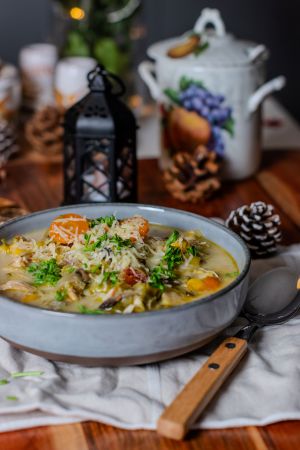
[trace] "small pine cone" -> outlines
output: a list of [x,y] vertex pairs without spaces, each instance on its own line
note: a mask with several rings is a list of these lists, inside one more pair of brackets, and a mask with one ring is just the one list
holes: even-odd
[[274,207],[263,202],[259,201],[248,205],[243,206],[231,212],[226,222],[226,225],[240,236],[246,243],[251,253],[252,257],[261,257],[270,255],[276,252],[277,248],[277,244],[282,240],[282,233],[280,229],[281,221],[279,215],[274,214]]
[[172,166],[164,172],[164,179],[167,190],[176,198],[184,202],[189,201],[195,203],[200,200],[208,198],[217,190],[220,188],[220,181],[218,177],[219,168],[219,164],[216,153],[212,151],[208,151],[205,146],[199,146],[192,155],[186,152],[179,152],[174,155],[173,159]]
[[51,106],[47,106],[35,113],[26,125],[25,132],[25,136],[28,142],[32,146],[32,150],[42,153],[46,156],[50,154],[57,154],[62,152],[63,148],[63,136],[64,132],[63,127],[63,123],[64,111],[57,107]]
[[0,225],[10,219],[23,215],[27,214],[29,212],[22,208],[12,200],[2,197],[0,197]]
[[7,161],[12,154],[18,151],[17,138],[16,128],[14,123],[11,123],[6,120],[1,118],[0,121],[0,166],[2,167]]

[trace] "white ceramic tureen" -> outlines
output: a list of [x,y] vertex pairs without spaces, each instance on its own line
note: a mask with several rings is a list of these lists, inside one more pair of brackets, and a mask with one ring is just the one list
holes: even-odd
[[204,145],[224,157],[224,174],[226,178],[241,179],[250,176],[258,169],[261,154],[260,139],[261,124],[260,107],[262,102],[268,94],[281,89],[285,84],[285,78],[281,76],[265,83],[265,64],[268,57],[268,52],[265,46],[246,41],[238,40],[231,35],[225,32],[225,27],[218,10],[204,8],[192,31],[179,38],[168,39],[150,46],[147,53],[155,62],[143,61],[139,67],[139,73],[148,86],[153,97],[160,104],[162,140],[161,166],[165,168],[170,163],[170,157],[177,151],[193,151],[197,145]]

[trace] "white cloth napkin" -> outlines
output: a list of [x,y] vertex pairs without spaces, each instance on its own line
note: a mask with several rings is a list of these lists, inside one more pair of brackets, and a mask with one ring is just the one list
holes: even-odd
[[[133,367],[113,368],[88,368],[62,363],[55,363],[15,349],[0,338],[0,379],[8,379],[9,384],[0,384],[0,431],[5,431],[36,426],[81,421],[90,419],[128,429],[154,429],[157,420],[163,409],[176,395],[182,387],[201,366],[207,357],[207,350],[203,349],[175,359],[157,364]],[[263,425],[283,420],[300,419],[300,315],[285,324],[266,328],[258,332],[250,345],[250,350],[233,374],[196,424],[196,428],[220,428],[253,425]],[[300,244],[281,249],[280,254],[270,259],[252,262],[251,274],[252,280],[262,273],[274,267],[287,265],[300,272]],[[10,374],[16,371],[34,371],[42,371],[43,375],[36,377],[12,378]]]

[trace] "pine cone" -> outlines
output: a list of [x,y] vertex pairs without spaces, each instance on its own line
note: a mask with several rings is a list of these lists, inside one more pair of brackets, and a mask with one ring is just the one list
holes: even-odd
[[63,125],[64,111],[58,107],[46,106],[41,110],[37,111],[26,125],[25,132],[25,136],[29,144],[31,145],[33,150],[45,154],[57,154],[62,152],[63,148],[63,133],[64,135]]
[[251,253],[252,257],[260,257],[269,255],[276,252],[277,248],[277,243],[281,242],[282,234],[280,229],[281,221],[279,215],[274,214],[274,207],[263,202],[259,201],[251,204],[250,206],[246,205],[241,207],[236,210],[232,211],[227,220],[226,225],[240,236],[246,243]]
[[6,198],[0,197],[0,225],[10,219],[23,215],[27,214],[28,212],[22,208],[12,200]]
[[216,153],[208,150],[205,146],[198,146],[192,155],[186,152],[179,152],[174,155],[172,166],[164,172],[164,179],[167,190],[176,198],[184,202],[189,201],[195,203],[200,200],[208,198],[217,190],[220,188],[220,181],[218,177],[219,167],[219,162]]
[[15,125],[6,121],[5,119],[0,119],[0,167],[4,165],[11,155],[17,151],[18,147],[16,141],[16,132]]

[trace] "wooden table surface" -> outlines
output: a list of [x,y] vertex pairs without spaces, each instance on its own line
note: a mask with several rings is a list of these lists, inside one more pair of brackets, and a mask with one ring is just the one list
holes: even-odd
[[[90,422],[68,425],[40,427],[0,434],[0,449],[7,450],[106,450],[168,449],[243,450],[282,450],[295,450],[300,448],[300,423],[295,421],[289,421],[262,427],[249,427],[221,430],[206,430],[191,433],[186,441],[178,442],[159,437],[154,431],[126,431],[94,422]],[[285,152],[267,153],[261,170],[256,177],[239,182],[225,184],[220,194],[210,201],[203,204],[183,204],[173,199],[164,189],[156,160],[144,160],[139,162],[139,202],[169,206],[195,212],[207,216],[218,216],[225,219],[232,209],[253,201],[262,200],[274,204],[282,218],[285,244],[300,242],[300,152]],[[23,206],[32,211],[58,206],[62,199],[62,181],[60,163],[29,162],[23,159],[15,159],[9,163],[7,180],[0,186],[0,196],[5,196],[15,200]]]

